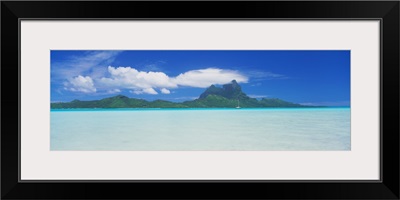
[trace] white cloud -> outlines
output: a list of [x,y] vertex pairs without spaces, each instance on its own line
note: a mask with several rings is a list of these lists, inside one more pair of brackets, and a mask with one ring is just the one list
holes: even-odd
[[151,71],[147,72],[143,71],[138,71],[137,69],[129,67],[115,67],[109,66],[107,69],[108,73],[107,75],[93,80],[88,76],[85,77],[81,76],[76,77],[69,82],[70,86],[66,88],[71,91],[77,91],[89,93],[90,92],[96,92],[96,88],[101,91],[105,91],[108,93],[116,93],[121,92],[122,89],[128,89],[131,93],[138,94],[158,94],[157,89],[163,94],[170,94],[172,89],[184,86],[189,87],[206,88],[213,84],[225,84],[235,80],[239,83],[246,83],[249,79],[237,71],[214,68],[209,68],[189,71],[181,74],[175,77],[170,77],[166,74],[162,72],[155,72]]
[[150,94],[154,95],[159,94],[152,88],[146,88],[144,89],[140,89],[139,91],[139,89],[131,91],[129,92],[136,94]]
[[98,78],[103,76],[106,72],[105,68],[102,66],[106,66],[114,61],[117,55],[121,53],[121,51],[88,51],[79,56],[71,56],[66,58],[61,61],[57,62],[52,62],[51,67],[52,79],[63,79],[63,80],[72,78],[79,74],[86,74],[93,78]]
[[166,89],[167,88],[162,88],[161,91],[161,93],[166,94],[170,94],[170,90]]
[[188,86],[193,87],[204,88],[208,87],[213,84],[225,84],[235,80],[239,83],[247,83],[248,79],[247,77],[241,74],[237,71],[231,70],[227,70],[215,68],[206,68],[208,69],[193,70],[183,73],[179,75],[172,80],[177,84],[183,86]]
[[83,76],[79,75],[79,76],[69,79],[69,82],[64,83],[65,89],[70,91],[88,93],[92,93],[96,92],[96,87],[95,89],[94,84],[92,78],[88,76]]
[[134,68],[128,67],[117,67],[108,66],[108,70],[110,77],[101,77],[98,82],[100,88],[120,88],[131,89],[136,94],[158,94],[154,89],[159,89],[164,94],[169,94],[170,90],[168,89],[176,88],[180,86],[186,86],[204,88],[208,87],[213,84],[223,84],[228,83],[235,79],[238,83],[245,83],[249,79],[237,71],[211,68],[189,71],[181,74],[176,77],[170,77],[162,72],[149,72],[139,71]]
[[147,94],[155,94],[153,95],[158,94],[153,88],[145,88],[147,89],[143,89],[142,91]]
[[[111,76],[108,78],[104,77],[99,80],[100,87],[110,87],[132,89],[140,91],[143,90],[151,91],[149,88],[176,88],[177,86],[176,84],[171,82],[170,78],[163,72],[147,72],[139,71],[133,68],[129,67],[119,67],[117,68],[109,66],[108,71]],[[151,93],[155,93],[152,90]]]

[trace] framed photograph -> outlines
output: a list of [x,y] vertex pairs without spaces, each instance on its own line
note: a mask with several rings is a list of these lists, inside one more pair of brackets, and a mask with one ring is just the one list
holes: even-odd
[[[1,6],[2,14],[2,77],[1,198],[6,199],[136,199],[207,198],[250,199],[254,198],[277,199],[399,199],[399,1],[366,1],[344,2],[321,1],[189,2],[92,1],[88,2],[22,2],[2,1]],[[169,192],[148,192],[158,188]]]

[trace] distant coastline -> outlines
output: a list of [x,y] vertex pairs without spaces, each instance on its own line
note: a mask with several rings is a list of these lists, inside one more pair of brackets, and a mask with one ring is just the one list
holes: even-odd
[[222,86],[222,88],[212,85],[203,92],[199,97],[200,98],[190,101],[185,101],[180,103],[161,100],[149,101],[142,99],[132,98],[122,95],[115,96],[98,100],[86,101],[74,100],[70,102],[61,102],[51,103],[51,108],[54,109],[88,108],[149,108],[225,108],[307,108],[326,107],[324,106],[317,106],[303,105],[286,101],[276,98],[263,98],[259,100],[248,96],[243,92],[239,84],[233,79],[232,82]]

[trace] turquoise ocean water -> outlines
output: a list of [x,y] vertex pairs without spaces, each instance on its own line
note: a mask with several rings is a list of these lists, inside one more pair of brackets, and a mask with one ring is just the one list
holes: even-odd
[[293,108],[241,109],[52,109],[50,115],[50,150],[68,150],[79,151],[83,150],[98,151],[195,151],[268,151],[335,150],[350,150],[350,108],[346,107],[339,108]]

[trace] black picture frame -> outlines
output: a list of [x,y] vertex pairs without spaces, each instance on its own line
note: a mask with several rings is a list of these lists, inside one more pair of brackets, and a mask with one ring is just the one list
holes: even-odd
[[[172,199],[256,199],[399,199],[399,57],[399,1],[272,1],[253,1],[249,2],[239,1],[199,1],[195,2],[183,1],[168,2],[164,1],[58,1],[1,1],[1,8],[1,96],[1,199],[8,199]],[[142,181],[130,182],[72,181],[50,182],[19,182],[19,156],[20,108],[19,41],[19,23],[21,18],[28,19],[157,19],[163,18],[176,19],[293,19],[334,19],[338,20],[357,19],[377,19],[381,20],[381,126],[381,181],[376,181],[223,181]]]

